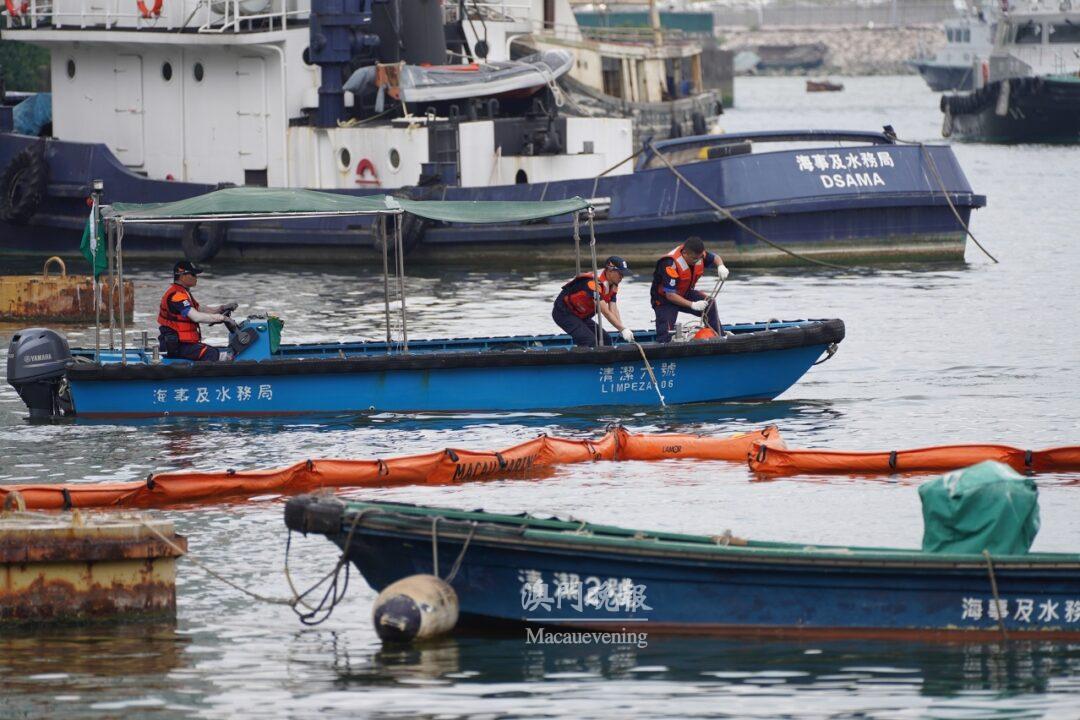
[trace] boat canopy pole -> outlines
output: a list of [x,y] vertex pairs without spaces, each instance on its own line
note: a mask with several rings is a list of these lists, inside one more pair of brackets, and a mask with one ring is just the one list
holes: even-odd
[[118,278],[116,283],[117,287],[119,310],[120,336],[121,354],[121,365],[126,365],[126,326],[124,296],[123,271],[122,249],[123,229],[123,221],[122,219],[117,223],[116,232],[116,252],[117,272]]
[[390,305],[389,271],[388,260],[388,245],[386,215],[380,215],[377,220],[378,235],[379,241],[382,245],[384,288],[384,304],[387,353],[390,354],[392,341],[391,328]]
[[404,255],[403,251],[402,222],[403,215],[400,214],[395,217],[395,230],[398,282],[401,305],[402,333],[403,337],[403,350],[408,353],[407,317],[406,302],[406,296],[404,282]]
[[114,309],[115,277],[115,223],[111,223],[107,228],[107,249],[109,281],[108,307],[109,315],[109,350],[115,350],[114,333],[115,320]]
[[597,333],[596,337],[597,343],[597,347],[602,347],[604,333],[602,315],[600,311],[600,282],[597,258],[594,219],[594,211],[591,206],[587,209],[588,215],[588,221],[590,237],[590,245],[593,273],[595,315],[596,319]]
[[91,257],[93,261],[92,273],[93,279],[95,318],[95,351],[94,360],[96,364],[100,361],[101,302],[101,287],[96,259],[98,250],[98,236],[99,231],[98,224],[100,220],[99,214],[100,192],[98,188],[100,181],[95,181],[95,187],[91,194],[92,200],[92,231],[90,240],[92,250]]
[[581,275],[581,260],[580,237],[580,212],[575,212],[573,216],[573,236],[575,248],[576,264],[576,270],[575,277]]

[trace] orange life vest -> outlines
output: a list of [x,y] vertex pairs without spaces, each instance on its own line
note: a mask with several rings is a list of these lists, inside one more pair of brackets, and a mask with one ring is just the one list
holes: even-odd
[[199,305],[188,289],[174,282],[167,290],[163,296],[159,308],[158,322],[159,326],[169,328],[177,333],[181,343],[196,343],[201,341],[201,332],[199,324],[179,314],[173,312],[169,307],[169,301],[180,302],[186,299],[191,303],[192,308],[198,309]]
[[[573,314],[582,319],[586,319],[595,316],[596,310],[594,295],[597,289],[593,273],[589,272],[577,276],[563,287],[563,301]],[[601,300],[609,303],[613,301],[617,293],[617,286],[611,284],[606,281],[601,281],[599,292]],[[572,286],[582,280],[588,280],[585,288],[572,292],[568,292]]]
[[704,274],[706,254],[692,266],[687,262],[682,253],[683,245],[679,245],[665,256],[675,260],[673,266],[665,269],[668,275],[677,279],[676,293],[685,298],[690,290],[694,288],[698,279]]

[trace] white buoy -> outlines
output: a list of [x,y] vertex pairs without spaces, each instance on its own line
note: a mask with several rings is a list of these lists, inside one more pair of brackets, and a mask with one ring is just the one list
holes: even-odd
[[459,607],[456,593],[449,584],[433,575],[422,574],[410,576],[395,582],[385,588],[376,599],[373,610],[373,621],[377,633],[383,641],[404,642],[431,638],[452,630],[458,621]]

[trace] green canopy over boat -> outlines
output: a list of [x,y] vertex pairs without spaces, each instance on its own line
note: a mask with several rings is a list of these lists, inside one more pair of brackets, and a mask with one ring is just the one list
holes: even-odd
[[170,222],[230,220],[250,220],[342,215],[400,214],[406,212],[432,220],[473,224],[523,222],[567,214],[586,209],[591,205],[580,197],[554,201],[455,201],[413,200],[385,195],[356,196],[338,193],[293,189],[248,187],[218,189],[206,194],[168,203],[115,203],[102,209],[104,218],[126,222]]

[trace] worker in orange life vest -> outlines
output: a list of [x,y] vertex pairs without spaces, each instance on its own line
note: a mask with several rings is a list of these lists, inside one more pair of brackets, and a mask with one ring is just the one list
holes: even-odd
[[197,283],[197,276],[202,270],[188,261],[180,261],[174,264],[173,282],[163,295],[159,308],[158,320],[159,326],[159,344],[166,357],[196,361],[216,361],[220,359],[219,350],[202,342],[200,323],[224,322],[227,318],[222,314],[236,309],[237,303],[230,303],[213,308],[210,312],[204,312],[190,291]]
[[[634,340],[633,332],[624,326],[616,302],[616,298],[619,284],[624,277],[630,274],[630,268],[626,260],[615,255],[607,259],[600,273],[599,287],[592,272],[580,274],[565,285],[554,303],[552,314],[553,320],[572,337],[575,345],[593,347],[597,346],[597,326],[594,320],[596,313],[596,296],[599,295],[599,308],[601,313],[615,328],[628,343]],[[601,344],[607,344],[607,336],[601,336]]]
[[[682,244],[661,258],[657,263],[650,292],[656,323],[656,342],[669,343],[679,312],[686,312],[700,317],[708,305],[707,296],[694,288],[707,267],[715,267],[719,278],[724,281],[730,273],[719,256],[707,251],[700,237],[691,236]],[[709,326],[719,334],[720,328],[716,306],[714,302],[709,309],[707,321]]]

